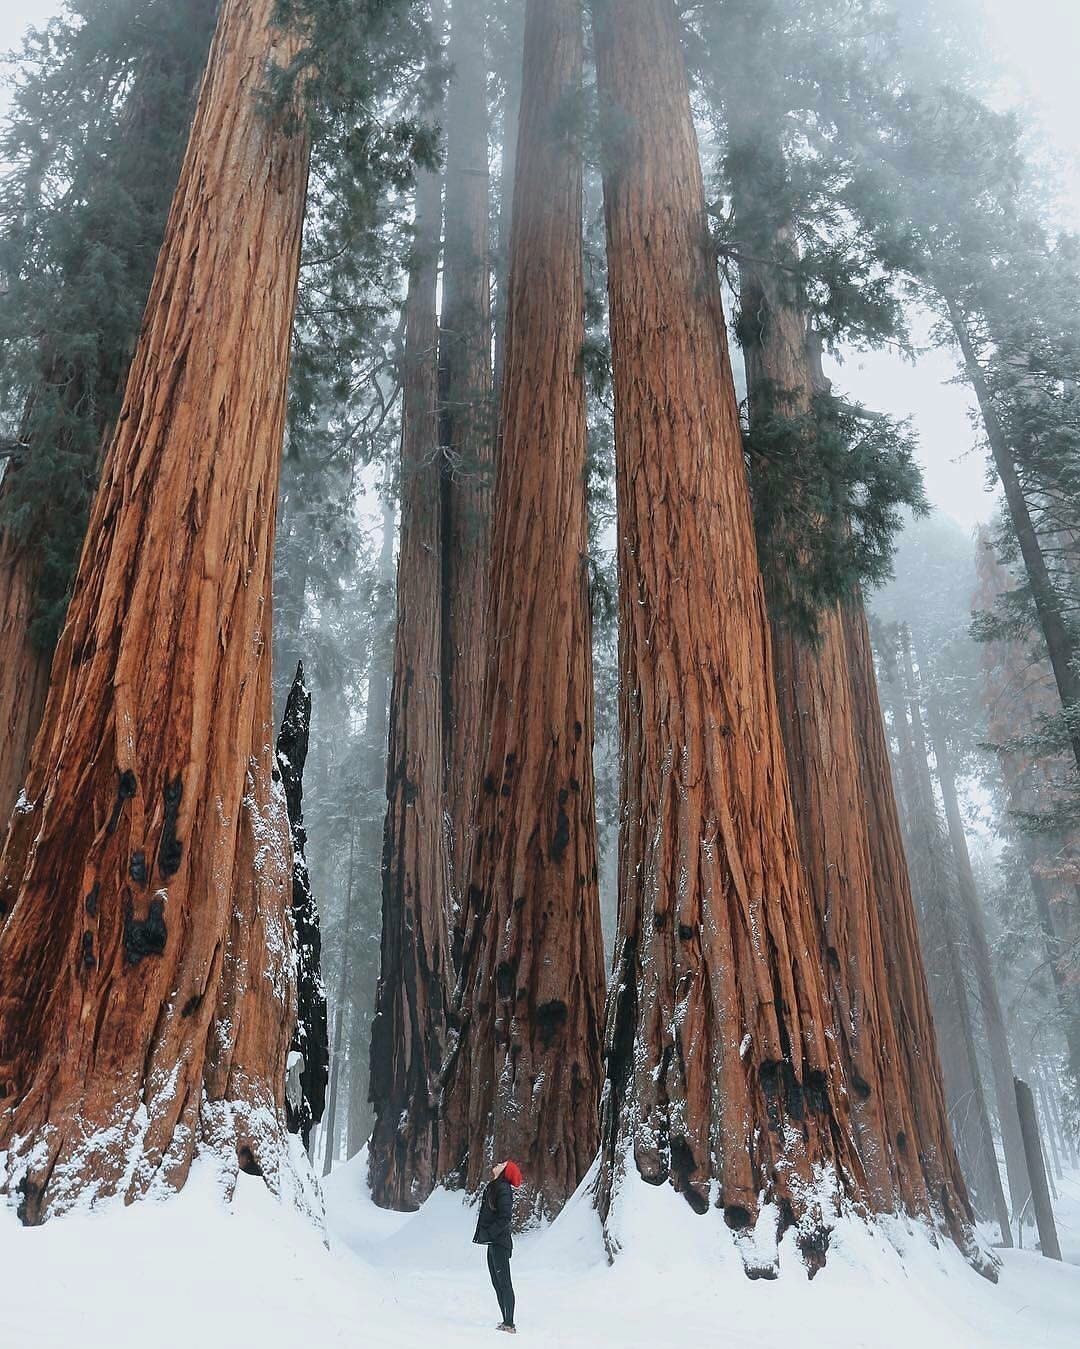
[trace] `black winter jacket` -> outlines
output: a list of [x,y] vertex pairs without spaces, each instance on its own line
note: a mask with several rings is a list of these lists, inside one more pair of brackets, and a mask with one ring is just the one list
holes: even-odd
[[513,1246],[511,1231],[513,1206],[512,1186],[504,1175],[488,1184],[484,1191],[473,1241],[478,1244],[491,1245],[512,1252]]

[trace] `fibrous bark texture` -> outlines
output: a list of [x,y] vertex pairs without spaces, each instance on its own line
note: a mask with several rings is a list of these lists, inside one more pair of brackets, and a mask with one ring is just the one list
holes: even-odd
[[[52,506],[17,536],[10,530],[0,530],[0,833],[4,830],[24,781],[29,757],[44,709],[54,644],[34,631],[41,618],[39,590],[43,572],[51,570],[50,583],[59,590],[69,583],[76,560],[50,536],[57,511],[66,529],[86,523],[80,487],[58,482]],[[120,119],[118,137],[164,145],[165,173],[147,180],[143,162],[132,157],[143,177],[118,183],[164,226],[179,169],[194,99],[216,15],[217,0],[180,0],[184,22],[201,38],[177,55],[167,49],[136,69]],[[94,479],[123,393],[129,359],[138,334],[134,327],[126,341],[100,339],[79,357],[57,358],[47,331],[39,338],[41,382],[62,405],[73,428],[61,419],[49,429],[56,442],[48,447],[54,458],[67,463],[69,477]],[[31,394],[21,438],[27,448],[7,464],[0,487],[0,500],[9,496],[39,449],[36,404],[42,400]],[[154,251],[148,247],[126,257],[122,245],[118,252],[128,279],[143,299],[150,286]],[[77,429],[87,407],[92,408],[92,432],[86,442]],[[98,241],[92,236],[84,241],[80,264]],[[89,187],[91,202],[96,182]]]
[[183,1183],[195,1150],[210,1147],[233,1177],[238,1166],[283,1179],[285,1061],[296,1011],[287,907],[290,842],[282,794],[272,781],[269,606],[275,502],[308,161],[306,137],[277,128],[257,102],[267,63],[289,61],[296,42],[271,26],[273,0],[225,0],[117,429],[108,451],[27,785],[29,808],[16,815],[0,864],[0,1087],[4,1186],[20,1192],[23,1220],[33,1223],[86,1197],[139,1194]]
[[897,1152],[917,1158],[925,1177],[927,1194],[936,1216],[982,1273],[993,1278],[994,1265],[981,1254],[972,1235],[973,1214],[950,1128],[930,995],[922,956],[916,908],[911,885],[866,615],[861,601],[843,608],[843,623],[873,877],[889,998],[897,1034],[899,1072],[911,1104],[912,1128],[896,1134],[893,1139]]
[[288,1061],[286,1107],[289,1130],[300,1135],[306,1149],[309,1145],[313,1126],[321,1120],[325,1109],[329,1066],[329,1045],[326,995],[321,974],[321,930],[318,906],[313,894],[306,857],[307,836],[303,816],[303,774],[308,751],[312,700],[301,663],[297,667],[276,745],[276,768],[284,791],[292,845],[293,862],[291,911],[297,988],[297,1019]]
[[401,461],[401,510],[395,642],[387,772],[387,802],[382,865],[383,902],[380,976],[372,1027],[369,1094],[376,1115],[369,1149],[369,1176],[374,1202],[389,1209],[414,1210],[434,1187],[438,1137],[437,1080],[444,1051],[449,972],[443,813],[443,729],[441,678],[441,482],[438,426],[436,290],[442,190],[437,173],[423,172],[417,185],[415,241],[406,305],[404,391]]
[[[897,1148],[895,1139],[910,1132],[910,1106],[900,1068],[895,1026],[888,997],[879,919],[875,900],[867,824],[840,605],[832,604],[817,616],[817,641],[813,644],[774,614],[771,623],[778,707],[805,875],[816,918],[819,946],[869,1205],[884,1212],[901,1205],[916,1213],[930,1208],[916,1154]],[[734,196],[745,252],[740,261],[741,338],[746,366],[751,428],[778,416],[789,420],[799,438],[813,422],[815,392],[815,371],[807,350],[808,324],[796,301],[789,268],[796,259],[792,230],[784,224],[768,224],[769,214],[757,197],[752,171],[760,159],[746,150],[758,144],[762,133],[743,129],[741,141],[733,134]],[[771,565],[785,567],[799,564],[788,554],[771,558]]]
[[578,0],[528,0],[507,313],[508,331],[501,408],[502,440],[494,508],[489,636],[491,647],[481,723],[489,737],[477,812],[451,1053],[447,1063],[442,1168],[449,1181],[478,1189],[493,1158],[516,1157],[523,1167],[527,1208],[554,1216],[578,1184],[596,1154],[603,982],[592,758],[593,718],[585,488],[586,420],[580,353],[584,332],[581,157],[564,115],[580,92],[583,42]]
[[[718,281],[708,242],[701,174],[675,8],[670,0],[605,0],[594,7],[598,84],[609,114],[604,183],[614,384],[620,576],[623,791],[618,935],[606,1033],[607,1070],[598,1206],[605,1218],[629,1148],[639,1174],[655,1184],[669,1179],[698,1212],[715,1198],[732,1230],[745,1233],[755,1225],[762,1201],[777,1203],[781,1228],[798,1224],[797,1239],[812,1270],[824,1260],[830,1208],[842,1187],[855,1196],[866,1192],[821,973],[816,920],[801,871],[773,682],[773,668]],[[746,1245],[749,1271],[771,1274]]]
[[488,132],[484,5],[478,0],[453,0],[449,56],[453,71],[447,102],[447,143],[445,237],[440,349],[444,467],[444,604],[443,617],[446,779],[452,907],[460,915],[483,742],[477,733],[483,691],[488,559],[495,434],[491,359]]

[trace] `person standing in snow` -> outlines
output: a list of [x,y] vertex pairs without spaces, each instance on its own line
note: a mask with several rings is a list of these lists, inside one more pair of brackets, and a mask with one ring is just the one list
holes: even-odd
[[485,1187],[473,1241],[477,1244],[486,1245],[488,1269],[499,1304],[502,1320],[496,1328],[507,1333],[517,1333],[514,1322],[515,1296],[510,1273],[510,1261],[513,1249],[512,1232],[513,1189],[522,1183],[522,1173],[515,1162],[507,1160],[493,1166],[491,1182]]

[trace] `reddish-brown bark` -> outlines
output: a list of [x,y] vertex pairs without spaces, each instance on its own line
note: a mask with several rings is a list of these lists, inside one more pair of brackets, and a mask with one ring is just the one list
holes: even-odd
[[32,807],[16,815],[0,864],[0,903],[8,917],[0,934],[0,1148],[7,1148],[3,1184],[21,1192],[23,1220],[33,1223],[88,1196],[134,1196],[183,1183],[195,1150],[211,1148],[233,1176],[238,1166],[282,1180],[285,1060],[296,1012],[288,926],[289,841],[283,800],[272,788],[269,613],[275,504],[308,162],[307,138],[275,127],[256,99],[268,63],[288,61],[296,40],[271,26],[272,0],[225,0],[115,436],[107,454],[26,790]]
[[[916,908],[912,892],[866,616],[861,603],[851,603],[842,612],[874,882],[888,990],[900,1054],[899,1073],[910,1099],[913,1129],[893,1138],[898,1152],[918,1158],[926,1180],[926,1190],[935,1213],[965,1253],[981,1262],[971,1235],[972,1213],[949,1122],[929,989],[922,956]],[[988,1264],[982,1272],[993,1273]]]
[[492,580],[488,630],[492,641],[481,724],[488,738],[474,837],[465,936],[446,1082],[442,1168],[449,1181],[474,1189],[482,1184],[493,1157],[516,1156],[525,1172],[525,1207],[544,1216],[556,1214],[582,1178],[596,1153],[603,985],[592,758],[593,720],[585,485],[586,423],[580,352],[584,334],[581,155],[560,113],[581,87],[583,42],[578,0],[528,0],[507,313],[508,331],[501,405],[502,440],[493,517]]
[[669,1178],[699,1212],[708,1206],[714,1180],[728,1225],[739,1232],[755,1225],[762,1200],[777,1200],[812,1268],[823,1261],[828,1215],[818,1209],[819,1179],[832,1170],[831,1195],[865,1193],[819,962],[815,918],[801,871],[773,682],[773,668],[718,281],[709,248],[702,181],[675,7],[669,0],[606,0],[595,7],[598,84],[614,133],[605,155],[605,204],[614,380],[620,575],[623,787],[619,921],[606,1039],[608,1069],[599,1206],[606,1217],[628,1146],[641,1176],[656,1183]]
[[381,967],[372,1027],[369,1094],[376,1115],[369,1147],[369,1178],[375,1203],[398,1210],[417,1209],[434,1187],[438,1140],[438,1076],[444,1052],[449,972],[443,810],[443,726],[441,682],[441,481],[439,443],[436,297],[442,201],[439,175],[423,171],[416,189],[415,242],[406,304],[401,457],[401,506],[395,639],[387,773],[387,810],[383,842]]
[[[24,525],[19,539],[9,530],[0,531],[0,837],[24,782],[27,763],[44,709],[53,652],[52,642],[34,635],[35,620],[40,619],[39,587],[42,569],[42,546],[49,547],[50,518],[48,509],[29,526]],[[216,16],[217,0],[181,0],[185,22],[205,40],[177,54],[167,49],[137,68],[120,119],[122,136],[137,139],[152,135],[169,143],[178,100],[190,115]],[[137,331],[117,351],[106,342],[92,355],[58,361],[50,352],[49,333],[41,336],[42,381],[61,391],[61,398],[71,420],[77,421],[83,407],[92,406],[94,434],[89,459],[74,476],[97,476],[100,454],[111,438],[109,419],[119,404]],[[145,204],[151,190],[159,201],[162,232],[182,153],[186,122],[175,147],[175,159],[167,154],[164,182],[120,182]],[[48,447],[71,465],[81,454],[67,427],[61,424],[50,429],[60,444]],[[0,500],[10,497],[25,459],[10,459],[0,485]],[[32,431],[34,399],[28,404],[26,458],[38,450]],[[152,276],[138,265],[131,266],[131,282],[148,290]],[[70,497],[58,509],[70,514]],[[161,105],[163,96],[167,107],[165,127]]]
[[495,435],[491,359],[488,134],[484,38],[486,13],[480,0],[454,0],[448,53],[453,72],[447,99],[447,140],[445,241],[440,347],[444,460],[444,559],[443,668],[447,811],[450,824],[449,858],[453,907],[460,917],[483,741],[477,733],[483,691],[488,558]]

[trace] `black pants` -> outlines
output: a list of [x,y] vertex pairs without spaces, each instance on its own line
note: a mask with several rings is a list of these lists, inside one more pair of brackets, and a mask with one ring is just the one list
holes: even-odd
[[503,1324],[514,1325],[515,1296],[511,1278],[510,1267],[511,1252],[501,1247],[489,1244],[487,1248],[487,1259],[489,1272],[503,1319]]

